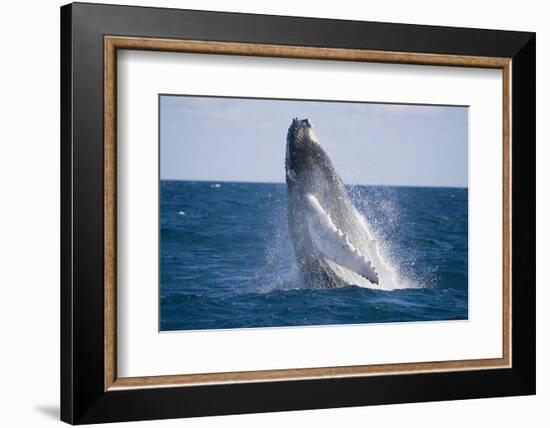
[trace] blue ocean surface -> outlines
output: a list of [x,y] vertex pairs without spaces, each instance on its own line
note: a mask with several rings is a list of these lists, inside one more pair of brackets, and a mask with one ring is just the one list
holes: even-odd
[[468,190],[464,188],[393,187],[379,186],[347,186],[350,196],[371,227],[381,252],[392,268],[399,290],[385,291],[352,286],[335,289],[307,289],[301,283],[287,226],[286,199],[286,184],[174,181],[160,182],[160,331],[375,323],[444,320],[466,320],[468,316]]

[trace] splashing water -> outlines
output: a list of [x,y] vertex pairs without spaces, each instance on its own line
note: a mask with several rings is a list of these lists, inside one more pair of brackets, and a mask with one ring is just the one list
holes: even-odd
[[369,187],[363,186],[348,186],[348,194],[363,220],[374,237],[381,256],[388,268],[393,280],[389,287],[381,287],[385,290],[415,288],[421,288],[427,285],[415,280],[413,271],[406,268],[406,266],[414,266],[414,260],[399,260],[394,255],[400,252],[392,239],[398,232],[399,220],[399,206],[398,195],[395,188],[376,186]]
[[[259,285],[259,291],[265,293],[275,290],[287,290],[303,288],[300,273],[295,259],[294,252],[288,231],[286,215],[286,210],[275,210],[272,215],[268,220],[269,226],[272,230],[272,238],[269,245],[264,248],[265,263],[256,278]],[[277,201],[285,208],[282,198]]]

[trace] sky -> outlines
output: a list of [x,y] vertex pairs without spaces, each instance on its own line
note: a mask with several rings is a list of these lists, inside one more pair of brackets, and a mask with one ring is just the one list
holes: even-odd
[[285,182],[284,162],[287,130],[294,117],[309,119],[322,146],[332,160],[336,170],[346,184],[460,187],[468,187],[468,107],[439,106],[260,99],[160,95],[160,132],[161,180],[174,180],[266,182]]

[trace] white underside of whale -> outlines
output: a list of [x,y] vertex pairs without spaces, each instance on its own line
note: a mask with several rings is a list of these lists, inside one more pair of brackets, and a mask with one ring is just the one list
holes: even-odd
[[323,256],[327,263],[337,276],[347,283],[363,287],[390,290],[396,288],[392,273],[381,257],[375,242],[364,219],[357,211],[353,214],[357,216],[358,223],[364,238],[364,245],[360,248],[352,243],[349,237],[335,225],[328,212],[324,209],[315,195],[309,193],[306,197],[306,204],[310,212],[308,219],[308,230],[317,251]]

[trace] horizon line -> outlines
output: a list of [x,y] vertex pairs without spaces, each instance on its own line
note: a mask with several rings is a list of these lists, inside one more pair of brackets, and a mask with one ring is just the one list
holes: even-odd
[[[226,183],[249,184],[286,184],[286,181],[257,181],[235,180],[214,180],[188,179],[166,178],[160,178],[159,181],[193,182],[202,183]],[[420,185],[398,184],[379,184],[357,183],[344,183],[344,185],[357,186],[387,187],[400,187],[423,188],[441,188],[464,189],[468,189],[468,186],[450,185]]]

